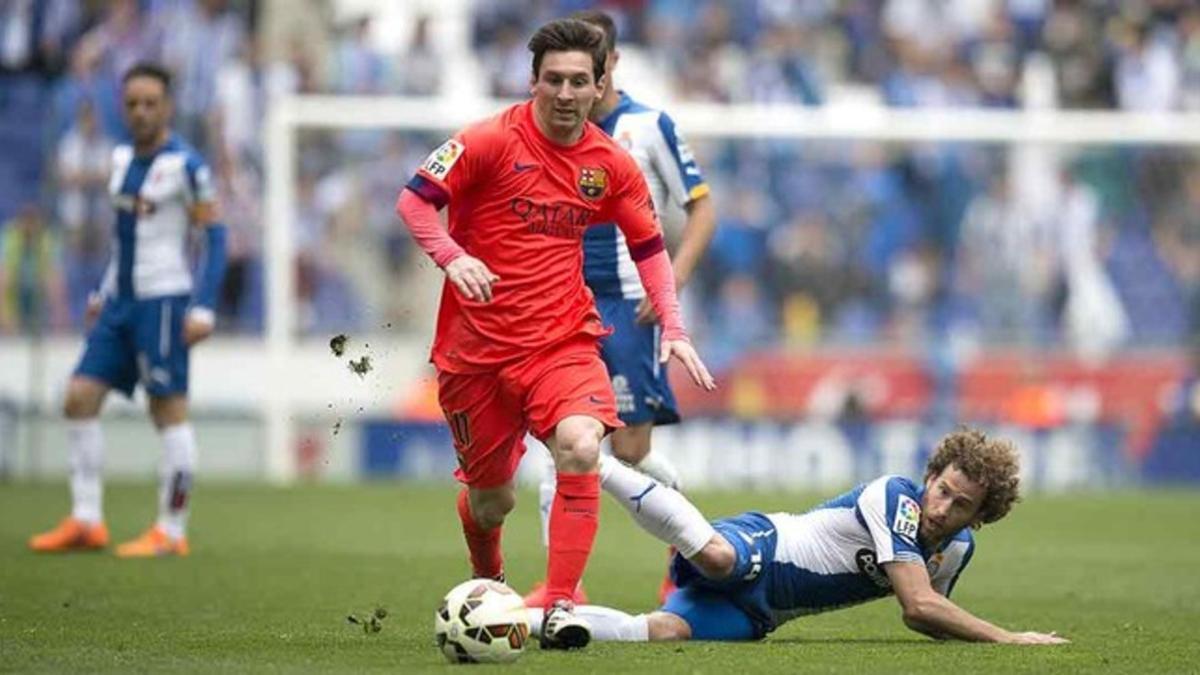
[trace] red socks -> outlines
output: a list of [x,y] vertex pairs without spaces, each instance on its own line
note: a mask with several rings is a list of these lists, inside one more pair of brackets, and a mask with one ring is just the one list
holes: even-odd
[[557,473],[557,487],[550,515],[548,565],[545,601],[547,609],[559,600],[570,600],[582,576],[592,549],[598,526],[600,483],[599,474],[566,474],[561,472]]
[[[558,600],[570,600],[583,575],[597,533],[600,496],[599,474],[570,474],[558,473],[557,487],[551,512],[549,530],[549,556],[545,599],[548,607]],[[503,573],[503,558],[500,546],[502,527],[485,530],[476,523],[470,511],[468,491],[464,488],[458,495],[457,508],[470,554],[473,575],[478,578],[496,578]]]
[[457,501],[457,508],[470,554],[474,578],[497,578],[503,573],[503,557],[500,545],[502,530],[502,526],[488,530],[482,529],[473,518],[469,507],[468,490],[464,488],[460,491]]

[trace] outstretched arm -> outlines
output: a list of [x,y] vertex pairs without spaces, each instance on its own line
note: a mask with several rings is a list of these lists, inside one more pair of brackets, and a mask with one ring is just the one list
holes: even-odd
[[1047,634],[1032,632],[1014,633],[974,616],[934,590],[924,565],[912,562],[890,562],[884,566],[896,596],[903,610],[903,620],[909,628],[938,639],[956,639],[970,641],[1021,644],[1061,644],[1069,641],[1053,633]]

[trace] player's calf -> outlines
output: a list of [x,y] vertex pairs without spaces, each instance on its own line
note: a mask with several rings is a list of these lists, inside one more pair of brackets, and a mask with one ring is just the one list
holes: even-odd
[[648,637],[649,641],[678,641],[691,639],[692,635],[691,627],[684,619],[677,615],[669,612],[657,611],[647,614]]

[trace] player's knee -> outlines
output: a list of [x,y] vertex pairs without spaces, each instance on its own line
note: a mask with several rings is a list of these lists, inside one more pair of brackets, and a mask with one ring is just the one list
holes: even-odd
[[503,524],[508,513],[515,508],[516,500],[515,491],[491,491],[486,493],[481,493],[472,496],[472,514],[477,524],[484,529],[492,529]]
[[646,457],[650,449],[650,433],[649,424],[644,430],[640,427],[628,427],[614,431],[612,435],[612,454],[619,459],[629,465],[635,466]]
[[157,428],[161,429],[185,423],[187,419],[188,406],[186,397],[179,395],[171,395],[167,396],[152,396],[149,400],[149,411],[152,419]]
[[729,576],[735,568],[737,560],[737,553],[725,538],[715,534],[699,553],[691,558],[691,562],[707,577],[711,579],[723,579]]
[[563,424],[555,433],[557,450],[555,458],[556,468],[560,471],[571,473],[586,473],[595,469],[598,464],[600,445],[603,434],[603,428],[598,421],[593,424]]
[[102,393],[88,381],[77,378],[73,378],[69,383],[63,402],[63,415],[68,419],[78,420],[91,418],[98,415],[102,397]]
[[650,641],[670,641],[689,640],[692,634],[690,625],[681,617],[670,612],[656,611],[647,616],[648,636]]

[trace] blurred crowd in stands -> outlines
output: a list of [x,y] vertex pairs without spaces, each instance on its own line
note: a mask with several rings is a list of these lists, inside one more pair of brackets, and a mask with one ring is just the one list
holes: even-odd
[[[1067,346],[1086,356],[1102,357],[1121,347],[1196,345],[1200,331],[1200,152],[1196,148],[1116,146],[1058,153],[962,143],[907,145],[839,142],[709,141],[693,142],[719,208],[719,228],[708,259],[687,295],[695,331],[718,370],[750,350],[782,345],[895,343],[920,349],[939,344],[947,359],[976,345]],[[263,121],[269,99],[284,92],[432,96],[463,88],[449,65],[469,53],[477,96],[524,97],[528,89],[528,35],[541,21],[595,4],[576,0],[474,0],[464,15],[422,2],[386,33],[368,3],[331,0],[3,0],[0,14],[0,334],[80,331],[87,292],[98,284],[109,254],[112,214],[107,198],[109,152],[124,136],[119,107],[119,77],[140,59],[161,60],[175,72],[176,129],[206,155],[217,177],[224,218],[231,228],[230,270],[222,293],[220,331],[255,334],[263,328]],[[665,88],[654,100],[821,105],[835,100],[901,107],[1046,107],[1200,112],[1200,5],[1188,0],[613,0],[597,3],[617,17],[623,48]],[[402,317],[400,288],[420,259],[392,212],[395,194],[438,137],[373,130],[334,133],[314,130],[301,137],[296,223],[302,327],[311,334],[360,329],[378,319],[414,326],[428,317]]]

